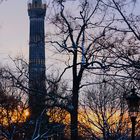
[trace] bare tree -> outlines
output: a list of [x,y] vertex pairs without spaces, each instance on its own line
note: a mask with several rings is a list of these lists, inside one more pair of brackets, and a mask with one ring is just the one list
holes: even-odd
[[[136,74],[133,74],[135,69],[139,70],[139,59],[138,55],[139,47],[139,27],[138,29],[139,18],[133,14],[132,15],[133,11],[129,12],[126,7],[131,6],[132,10],[135,6],[130,3],[126,3],[129,1],[109,0],[96,0],[92,1],[88,0],[84,0],[79,3],[76,1],[72,2],[71,1],[60,1],[56,1],[56,6],[54,3],[54,12],[51,13],[55,15],[50,19],[51,25],[55,29],[52,36],[47,36],[47,42],[52,44],[60,53],[65,55],[67,60],[64,60],[65,66],[64,70],[60,76],[60,80],[65,75],[66,71],[71,70],[71,106],[66,107],[70,109],[71,119],[71,139],[78,139],[78,104],[79,96],[81,89],[85,86],[92,84],[91,75],[97,74],[101,74],[98,68],[104,70],[108,76],[116,76],[125,79],[125,81],[129,81],[129,79],[138,80],[138,77],[136,77]],[[69,11],[68,3],[74,4]],[[90,73],[90,76],[87,74]]]
[[[121,2],[120,0],[83,0],[79,2],[78,1],[54,0],[53,6],[52,17],[50,17],[51,25],[51,32],[53,32],[53,37],[48,35],[47,43],[51,43],[55,48],[58,51],[66,56],[64,62],[65,66],[60,76],[56,80],[47,78],[48,83],[47,90],[47,97],[46,102],[49,104],[46,106],[55,106],[60,107],[66,110],[70,113],[71,119],[71,139],[78,139],[78,113],[79,101],[80,93],[82,93],[82,88],[93,84],[97,80],[92,80],[95,74],[102,74],[97,70],[101,69],[109,76],[115,76],[120,77],[127,81],[129,78],[135,80],[139,83],[139,76],[138,78],[140,60],[138,55],[139,53],[139,27],[138,29],[139,17],[134,15],[130,12],[127,16],[126,13],[130,11],[124,9],[129,5],[125,1]],[[11,87],[18,88],[28,94],[28,72],[26,63],[15,63],[17,69],[16,73],[10,72],[12,71],[4,68],[4,73],[3,77],[8,80],[13,82],[9,82]],[[71,72],[70,78],[71,80],[67,86],[60,86],[59,83],[61,79],[65,79],[66,73],[67,71]],[[37,134],[40,134],[39,129],[34,131],[37,133],[33,136],[33,139],[41,137]],[[70,10],[69,9],[68,3],[73,4]],[[40,126],[40,121],[36,122],[36,126]]]
[[[45,95],[46,105],[45,107],[39,116],[37,116],[37,120],[34,122],[30,121],[25,115],[31,115],[25,113],[30,113],[29,110],[28,97],[29,93],[28,80],[29,80],[28,75],[28,65],[25,60],[22,59],[24,58],[15,58],[17,59],[12,59],[13,65],[12,69],[8,67],[2,67],[0,70],[0,95],[1,93],[0,100],[0,110],[2,114],[0,121],[1,121],[1,125],[2,135],[9,140],[14,139],[15,137],[23,139],[28,138],[30,137],[32,140],[37,139],[51,137],[55,137],[56,130],[55,130],[57,125],[57,129],[59,132],[59,134],[63,134],[64,126],[60,120],[59,123],[61,124],[55,124],[59,122],[54,122],[46,123],[41,117],[45,115],[47,119],[46,111],[46,109],[48,113],[50,108],[53,112],[55,107],[59,107],[61,109],[65,110],[70,98],[67,96],[67,85],[65,82],[61,82],[60,80],[59,84],[56,79],[57,78],[52,75],[48,75],[46,81],[47,88],[46,91]],[[54,119],[52,113],[50,117]]]
[[[69,110],[71,117],[71,139],[78,139],[78,108],[79,92],[82,87],[81,85],[83,76],[83,73],[88,69],[95,69],[104,68],[104,66],[102,63],[102,58],[99,60],[97,60],[93,57],[96,52],[98,53],[101,49],[104,49],[100,46],[97,46],[94,51],[93,49],[94,43],[99,39],[103,37],[103,31],[99,34],[93,39],[92,37],[92,33],[90,32],[91,26],[91,19],[95,13],[97,13],[99,6],[100,1],[96,1],[94,6],[90,8],[90,4],[87,0],[80,2],[79,8],[77,12],[77,14],[73,15],[71,14],[73,13],[67,14],[66,6],[64,1],[57,1],[58,6],[59,10],[57,14],[55,14],[55,17],[51,20],[53,24],[57,27],[58,31],[55,35],[60,35],[60,41],[53,40],[49,41],[49,42],[55,46],[59,46],[61,48],[58,50],[68,55],[69,59],[66,63],[66,67],[60,76],[60,80],[65,73],[68,69],[71,69],[72,73],[72,79],[71,100],[71,104],[67,107]],[[81,57],[80,61],[79,57]]]
[[[26,101],[23,101],[23,91],[21,91],[21,90],[11,86],[12,81],[8,80],[10,79],[10,75],[5,75],[5,72],[3,68],[1,68],[0,71],[0,107],[0,138],[3,139],[12,140],[16,138],[16,137],[20,137],[22,138],[23,131],[20,126],[26,119],[28,115],[27,108],[26,108],[27,106]],[[4,77],[6,76],[7,78]]]
[[85,116],[85,118],[89,124],[90,127],[92,127],[92,130],[91,130],[93,134],[96,134],[96,136],[99,136],[105,140],[112,139],[117,139],[115,140],[123,139],[127,139],[130,132],[130,121],[128,118],[127,113],[127,109],[125,104],[125,100],[123,96],[123,95],[125,92],[125,88],[120,87],[115,81],[115,83],[110,79],[103,79],[103,83],[96,85],[91,88],[88,89],[85,94],[84,104],[85,106],[85,114],[87,114],[87,119]]

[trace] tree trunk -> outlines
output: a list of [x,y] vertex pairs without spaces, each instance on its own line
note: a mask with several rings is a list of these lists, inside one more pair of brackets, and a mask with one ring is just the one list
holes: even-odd
[[72,98],[72,103],[73,109],[70,115],[71,115],[71,140],[78,140],[78,113],[79,93],[81,80],[84,69],[81,66],[81,70],[80,68],[78,75],[77,72],[77,50],[75,50],[75,52],[73,60],[73,83]]
[[71,113],[71,140],[78,140],[78,96],[79,88],[77,87],[80,87],[76,84],[74,84],[73,92],[72,103],[73,107],[73,111]]
[[71,114],[71,140],[78,140],[78,112],[75,108],[75,112],[74,110]]

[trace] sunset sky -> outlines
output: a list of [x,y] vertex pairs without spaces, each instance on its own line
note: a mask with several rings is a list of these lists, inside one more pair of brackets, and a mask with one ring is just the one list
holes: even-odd
[[10,55],[12,57],[19,54],[27,54],[28,52],[28,31],[29,27],[28,25],[29,19],[28,21],[27,5],[27,1],[25,0],[7,0],[0,5],[0,61],[2,60],[5,62]]
[[[29,38],[28,40],[29,32],[29,22],[27,10],[27,0],[6,0],[8,1],[4,1],[0,6],[0,63],[5,63],[3,62],[7,61],[9,56],[14,57],[18,55],[22,55],[23,54],[28,60],[28,44]],[[139,8],[140,2],[138,1],[136,8],[137,13],[139,13],[140,15],[140,11]],[[48,4],[50,0],[47,0],[47,2]]]
[[[7,0],[0,4],[0,64],[8,64],[12,62],[8,60],[10,57],[14,58],[17,56],[23,55],[25,59],[26,58],[28,61],[29,42],[29,20],[27,8],[28,0]],[[49,4],[51,0],[46,0],[47,5]],[[51,11],[47,10],[47,14],[49,13],[50,15],[50,12]],[[47,8],[50,8],[50,4],[49,7]],[[47,29],[47,24],[46,27]]]

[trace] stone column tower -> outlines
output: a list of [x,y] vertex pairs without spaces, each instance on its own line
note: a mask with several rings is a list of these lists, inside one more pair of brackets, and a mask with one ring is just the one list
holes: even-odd
[[30,21],[30,31],[29,50],[29,90],[30,88],[29,95],[29,104],[31,116],[30,117],[31,119],[35,119],[40,116],[41,113],[45,107],[45,95],[46,91],[45,82],[45,35],[44,22],[46,11],[46,4],[41,0],[30,0],[32,1],[28,2],[28,13]]

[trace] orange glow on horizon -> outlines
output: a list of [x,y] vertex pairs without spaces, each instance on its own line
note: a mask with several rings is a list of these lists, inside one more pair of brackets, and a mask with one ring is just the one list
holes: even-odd
[[26,118],[30,116],[30,114],[29,109],[24,110],[24,113],[23,113]]
[[7,110],[3,108],[0,108],[1,117],[0,120],[0,124],[3,125],[7,126],[13,123],[21,123],[26,121],[30,114],[29,111],[29,109],[19,109],[21,110],[17,109],[11,110]]

